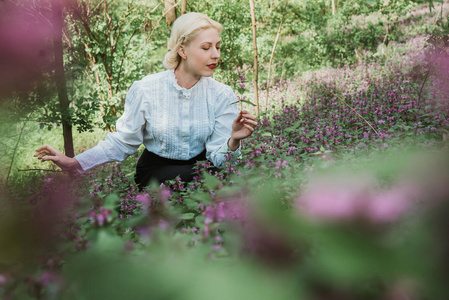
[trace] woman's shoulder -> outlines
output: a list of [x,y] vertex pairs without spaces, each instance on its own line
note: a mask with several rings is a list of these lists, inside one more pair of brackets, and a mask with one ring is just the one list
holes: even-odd
[[229,94],[234,92],[230,86],[220,82],[211,77],[205,77],[207,84],[208,88],[212,90],[213,90],[214,93],[218,95],[225,93]]
[[134,102],[135,97],[136,98],[140,99],[141,103],[142,103],[154,98],[154,94],[159,92],[161,87],[166,79],[167,71],[162,72],[156,73],[148,75],[139,80],[133,82],[128,92],[127,97],[131,100],[127,100],[131,102],[130,103]]
[[156,87],[161,83],[162,83],[169,77],[170,71],[171,70],[167,70],[148,75],[144,77],[140,80],[135,82],[135,84],[137,84],[142,87]]

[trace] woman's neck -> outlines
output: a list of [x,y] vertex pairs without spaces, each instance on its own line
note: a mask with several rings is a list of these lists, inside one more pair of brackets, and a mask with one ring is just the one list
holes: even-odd
[[186,70],[182,64],[180,64],[174,71],[175,77],[178,83],[178,85],[184,88],[189,89],[193,87],[201,78],[200,74],[196,76]]

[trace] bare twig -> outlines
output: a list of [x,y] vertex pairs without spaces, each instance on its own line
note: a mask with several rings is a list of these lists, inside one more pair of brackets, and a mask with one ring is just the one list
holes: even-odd
[[162,1],[160,2],[152,9],[150,13],[152,13],[156,11],[159,6],[164,2]]
[[[122,74],[122,69],[125,57],[132,39],[137,32],[137,30],[135,30],[129,39],[128,42],[125,47],[120,64],[120,69],[119,67],[117,82],[120,82],[121,72]],[[118,84],[116,88],[116,94],[118,91]]]
[[386,34],[383,40],[383,44],[385,44],[388,38],[390,26],[388,22],[386,25],[387,29],[386,27]]
[[182,0],[180,0],[171,7],[169,8],[165,11],[163,13],[156,23],[156,25],[152,30],[149,35],[149,36],[146,40],[146,42],[150,42],[149,41],[152,36],[154,32],[160,25],[161,20],[166,16],[167,12],[176,7],[180,4]]
[[440,19],[441,20],[443,17],[443,11],[444,1],[441,2],[441,7],[439,15],[438,13],[434,24],[435,25],[436,25]]
[[357,112],[354,108],[344,101],[342,97],[334,93],[333,93],[335,97],[347,106],[353,111],[368,124],[373,131],[378,135],[379,135],[378,131],[372,126],[370,122],[365,119],[361,114]]
[[18,169],[19,172],[37,171],[42,171],[51,172],[60,173],[64,172],[62,170],[58,170],[44,169],[40,169],[36,168],[38,169]]
[[251,16],[252,24],[253,41],[254,61],[254,80],[253,78],[254,86],[254,98],[256,106],[256,117],[257,115],[258,117],[260,108],[259,109],[258,88],[258,56],[257,43],[256,26],[255,9],[254,4],[254,0],[249,0]]
[[25,127],[28,120],[25,120],[21,128],[20,133],[15,146],[14,149],[10,164],[8,171],[8,173],[6,179],[6,185],[8,185],[8,183],[10,176],[15,157],[21,138],[22,138]]
[[426,83],[431,72],[431,69],[429,69],[428,71],[427,69],[426,75],[420,88],[420,90],[418,94],[418,102],[420,102],[423,89]]
[[268,70],[267,84],[266,88],[267,92],[266,91],[265,111],[269,108],[268,107],[269,91],[271,78],[271,68],[274,57],[275,50],[279,39],[280,35],[281,28],[283,24],[285,13],[285,9],[288,3],[288,0],[286,0],[282,16],[277,33],[275,40],[270,58]]

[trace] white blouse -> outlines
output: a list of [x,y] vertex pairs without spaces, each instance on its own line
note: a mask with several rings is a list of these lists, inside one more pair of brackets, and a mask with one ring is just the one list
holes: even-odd
[[215,166],[220,168],[226,160],[225,154],[231,153],[234,158],[240,155],[240,147],[232,153],[228,148],[227,143],[232,131],[232,123],[238,114],[237,104],[229,105],[237,100],[232,89],[228,86],[218,82],[210,77],[202,77],[191,89],[186,89],[179,86],[175,77],[173,69],[144,77],[142,80],[134,82],[127,94],[123,114],[116,122],[116,132],[108,133],[104,141],[100,141],[98,145],[80,154],[75,157],[85,171],[99,165],[113,161],[122,161],[131,154],[135,153],[139,146],[143,143],[148,150],[162,157],[180,160],[187,160],[196,156],[206,149],[206,158],[212,162]]

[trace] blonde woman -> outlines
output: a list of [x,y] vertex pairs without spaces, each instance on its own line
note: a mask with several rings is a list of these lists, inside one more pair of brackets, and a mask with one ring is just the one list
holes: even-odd
[[220,58],[220,34],[222,26],[202,13],[188,13],[177,19],[173,25],[169,42],[169,49],[164,60],[166,71],[150,75],[133,83],[126,97],[124,113],[116,124],[116,132],[106,134],[106,139],[93,148],[70,158],[48,145],[40,147],[36,150],[35,156],[44,161],[51,160],[64,170],[78,170],[82,172],[111,161],[122,161],[128,156],[136,152],[139,146],[143,143],[146,149],[139,159],[136,170],[135,180],[141,189],[153,179],[160,182],[180,176],[183,181],[190,181],[192,177],[192,168],[196,161],[207,159],[220,169],[226,160],[225,154],[240,155],[240,141],[252,134],[256,125],[255,117],[245,111],[238,111],[236,104],[230,104],[237,100],[231,88],[211,78]]

